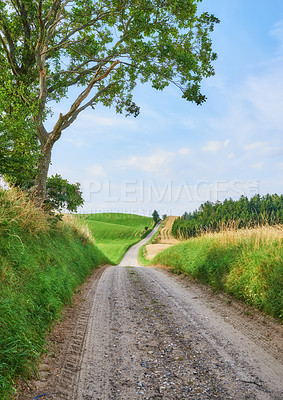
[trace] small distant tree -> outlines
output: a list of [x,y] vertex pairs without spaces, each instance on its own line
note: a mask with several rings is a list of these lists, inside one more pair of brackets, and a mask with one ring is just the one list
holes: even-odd
[[162,217],[163,221],[164,220],[167,218],[167,214],[163,214]]
[[45,206],[50,209],[55,209],[61,211],[64,209],[66,209],[72,212],[76,212],[79,206],[83,205],[84,202],[82,197],[82,193],[80,189],[80,184],[77,182],[74,184],[69,183],[68,180],[64,179],[58,174],[47,179],[47,198],[45,202]]
[[152,214],[153,219],[155,223],[159,222],[160,218],[158,213],[155,209]]

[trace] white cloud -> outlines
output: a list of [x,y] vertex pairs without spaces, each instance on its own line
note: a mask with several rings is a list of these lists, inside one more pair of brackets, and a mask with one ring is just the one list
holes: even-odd
[[177,123],[177,120],[179,123],[187,129],[191,130],[195,130],[197,128],[198,124],[196,120],[196,118],[192,117],[192,116],[188,118],[188,117],[179,119],[181,118],[179,117],[181,116],[175,115],[175,119]]
[[244,149],[249,152],[254,154],[256,156],[275,157],[283,155],[283,149],[281,149],[279,144],[278,147],[273,146],[272,148],[269,144],[270,143],[264,142],[254,142],[244,146]]
[[213,88],[223,89],[224,88],[226,83],[224,77],[218,74],[214,75],[216,76],[211,77],[205,81],[206,86]]
[[278,40],[279,44],[276,52],[274,52],[274,56],[269,58],[262,64],[263,68],[263,72],[256,72],[248,77],[242,89],[241,95],[243,101],[247,101],[249,106],[252,106],[254,113],[253,118],[255,118],[258,125],[264,129],[273,129],[282,130],[283,119],[283,115],[282,111],[283,107],[283,71],[282,67],[283,59],[283,19],[274,24],[269,35]]
[[185,147],[181,148],[180,148],[178,152],[179,154],[184,155],[191,155],[192,153],[192,152],[189,148]]
[[104,127],[105,128],[112,128],[136,129],[137,125],[136,121],[130,118],[125,118],[125,116],[121,116],[117,115],[113,112],[113,116],[99,115],[97,111],[89,112],[91,111],[85,111],[78,117],[77,122],[80,128],[87,128],[95,131],[98,128]]
[[245,150],[259,150],[266,149],[268,145],[267,144],[266,142],[253,142],[255,143],[251,143],[245,146]]
[[241,146],[252,145],[262,147],[266,138],[270,139],[270,146],[274,147],[271,140],[283,132],[283,71],[283,19],[275,24],[270,34],[279,41],[279,45],[274,53],[261,62],[252,66],[249,73],[239,85],[231,85],[231,92],[225,92],[225,96],[228,100],[227,105],[221,115],[211,121],[211,129],[220,134],[228,133],[229,137],[233,138],[233,143],[238,142]]
[[228,139],[223,142],[224,141],[209,141],[202,147],[202,151],[205,152],[216,153],[228,147],[230,143],[230,140]]
[[154,153],[148,156],[132,156],[126,159],[117,161],[116,163],[121,169],[125,169],[134,168],[142,171],[154,173],[159,175],[170,170],[170,166],[175,155],[175,153],[162,150],[159,150]]
[[242,100],[248,102],[256,122],[261,129],[272,129],[281,130],[283,122],[283,115],[282,111],[283,107],[283,71],[281,68],[271,70],[266,74],[259,76],[251,76],[247,81],[244,88],[244,91]]
[[280,20],[274,25],[270,32],[270,35],[280,41],[282,46],[283,46],[283,20]]
[[96,163],[86,168],[86,170],[90,176],[95,177],[105,177],[106,175],[106,173],[104,169],[101,165]]
[[264,164],[263,162],[258,162],[251,164],[251,168],[255,169],[259,169],[263,168]]
[[68,137],[68,135],[65,135],[63,138],[65,142],[71,143],[72,144],[77,147],[80,147],[86,145],[86,141],[83,140],[79,137]]

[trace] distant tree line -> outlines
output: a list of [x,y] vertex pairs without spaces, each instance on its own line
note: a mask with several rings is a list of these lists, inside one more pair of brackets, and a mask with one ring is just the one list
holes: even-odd
[[249,199],[242,195],[239,200],[225,199],[222,203],[218,201],[215,203],[208,201],[203,204],[196,210],[192,213],[185,212],[182,217],[176,219],[172,227],[172,234],[177,238],[187,239],[198,235],[202,232],[214,232],[219,230],[224,226],[233,226],[236,228],[252,227],[265,224],[273,225],[283,223],[283,195],[272,194],[268,194],[264,196],[256,195]]

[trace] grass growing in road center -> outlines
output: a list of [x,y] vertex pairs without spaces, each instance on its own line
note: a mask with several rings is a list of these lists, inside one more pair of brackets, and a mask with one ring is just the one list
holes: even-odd
[[111,261],[114,265],[118,264],[129,247],[141,240],[145,235],[151,231],[154,225],[153,218],[131,214],[111,213],[101,213],[99,214],[77,215],[78,221],[83,221],[84,224],[87,224],[94,238],[95,243],[98,247]]

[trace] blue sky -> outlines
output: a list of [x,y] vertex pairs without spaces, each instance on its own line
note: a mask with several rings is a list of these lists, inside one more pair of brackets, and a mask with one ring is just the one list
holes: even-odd
[[[191,211],[207,200],[214,201],[230,197],[237,199],[243,194],[249,197],[257,193],[282,193],[283,179],[283,0],[238,0],[234,2],[223,0],[203,0],[199,8],[215,14],[221,21],[212,35],[215,51],[219,54],[214,66],[217,74],[203,82],[203,91],[208,98],[206,103],[200,107],[185,101],[176,87],[171,86],[162,92],[157,92],[148,85],[138,85],[134,93],[136,103],[142,108],[138,118],[116,115],[115,110],[98,107],[94,110],[87,110],[79,116],[76,122],[65,131],[53,150],[50,174],[59,173],[71,182],[81,182],[85,201],[84,207],[78,212],[119,211],[150,215],[155,208],[162,214],[181,215],[186,211]],[[55,105],[55,117],[58,112],[67,110],[68,101]]]

